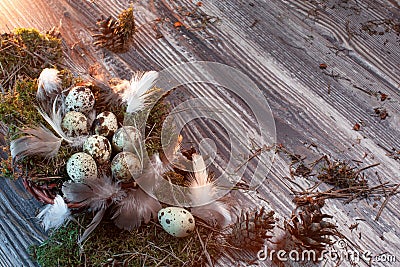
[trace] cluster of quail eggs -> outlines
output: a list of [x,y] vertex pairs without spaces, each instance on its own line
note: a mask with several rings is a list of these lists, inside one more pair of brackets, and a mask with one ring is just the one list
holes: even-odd
[[[90,88],[83,86],[76,86],[70,90],[65,100],[65,107],[66,113],[62,121],[62,129],[67,135],[72,137],[85,136],[87,137],[83,145],[83,151],[73,154],[67,162],[66,168],[68,175],[73,182],[83,182],[88,179],[98,179],[98,168],[110,162],[111,160],[111,172],[114,179],[119,182],[126,183],[134,181],[141,173],[141,163],[138,157],[141,145],[141,135],[138,129],[132,126],[125,126],[119,127],[117,117],[112,112],[106,111],[99,113],[91,126],[89,121],[88,116],[93,111],[95,103],[95,98]],[[178,207],[168,207],[158,211],[158,219],[160,224],[165,231],[175,237],[184,237],[189,235],[195,230],[195,221],[193,216],[188,210]]]
[[68,159],[66,167],[67,173],[71,180],[75,182],[82,182],[88,179],[98,179],[98,168],[111,161],[111,172],[114,179],[121,182],[130,182],[134,180],[136,176],[140,175],[140,161],[138,157],[138,149],[141,138],[139,130],[132,126],[127,126],[119,127],[117,117],[112,112],[106,111],[99,113],[92,124],[89,122],[88,115],[93,112],[95,104],[95,98],[93,93],[88,86],[76,86],[69,91],[64,103],[66,112],[61,124],[63,130],[67,136],[72,137],[86,136],[87,137],[83,144],[83,151],[74,154]]

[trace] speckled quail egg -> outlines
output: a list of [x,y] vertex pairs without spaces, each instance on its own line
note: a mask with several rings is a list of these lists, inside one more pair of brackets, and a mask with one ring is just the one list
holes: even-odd
[[115,131],[117,131],[118,127],[117,117],[111,112],[107,111],[104,111],[97,116],[94,122],[94,130],[97,135],[101,135],[110,138],[114,135]]
[[111,168],[112,174],[115,179],[119,181],[125,182],[129,182],[133,180],[141,174],[141,164],[139,159],[137,156],[130,152],[119,152],[113,159],[111,163]]
[[112,139],[112,146],[114,150],[118,152],[122,151],[126,151],[130,152],[135,153],[140,149],[139,143],[141,140],[141,135],[138,129],[133,126],[123,126],[116,131]]
[[63,119],[61,124],[62,128],[66,133],[69,136],[78,136],[88,134],[88,130],[87,119],[85,115],[79,112],[73,111],[71,111],[66,113]]
[[158,213],[158,219],[160,224],[165,231],[172,235],[176,237],[185,237],[191,234],[195,227],[195,221],[193,216],[190,212],[183,208],[177,207],[166,207],[168,208],[161,209]]
[[87,153],[93,157],[98,164],[103,164],[109,161],[112,151],[111,145],[107,138],[103,136],[97,135],[93,135],[86,139],[83,145],[83,151]]
[[72,88],[68,94],[65,100],[66,111],[75,111],[87,114],[89,112],[93,109],[95,103],[95,99],[93,94],[91,90],[87,87],[83,86],[77,86],[73,88]]
[[97,166],[95,160],[88,154],[83,152],[79,152],[74,154],[73,154],[67,162],[67,163],[66,167],[68,176],[75,182],[83,182],[87,179],[93,179],[97,178]]

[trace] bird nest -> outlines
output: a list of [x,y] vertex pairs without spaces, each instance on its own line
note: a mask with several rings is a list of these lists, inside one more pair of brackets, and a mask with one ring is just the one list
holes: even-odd
[[[43,244],[31,249],[32,254],[42,266],[53,266],[55,260],[66,265],[79,265],[86,256],[86,263],[94,265],[130,265],[137,266],[138,262],[153,265],[161,264],[194,266],[205,263],[211,265],[224,250],[238,251],[234,243],[238,240],[256,253],[274,226],[273,212],[265,212],[264,208],[245,213],[237,213],[228,197],[220,199],[210,204],[196,203],[217,190],[212,174],[207,170],[202,156],[192,147],[187,150],[181,148],[182,136],[176,133],[174,121],[167,118],[170,104],[162,89],[154,86],[158,72],[134,73],[131,80],[114,79],[110,81],[100,81],[89,78],[75,77],[70,70],[53,68],[61,65],[60,39],[49,33],[42,34],[33,29],[18,29],[14,33],[2,35],[2,49],[0,53],[1,64],[17,61],[18,69],[7,69],[2,74],[8,79],[2,83],[0,99],[0,135],[2,176],[21,179],[28,192],[39,201],[46,205],[38,215],[38,219],[46,230],[52,229],[53,235]],[[194,206],[165,203],[139,185],[141,178],[157,187],[157,178],[188,188]],[[95,257],[100,246],[107,251],[108,259]],[[83,255],[77,244],[83,245],[87,253]],[[140,251],[132,249],[132,244],[144,248]],[[183,224],[173,223],[179,219]],[[178,166],[186,166],[184,171]],[[122,137],[117,139],[118,131]],[[160,137],[166,133],[166,139]]]

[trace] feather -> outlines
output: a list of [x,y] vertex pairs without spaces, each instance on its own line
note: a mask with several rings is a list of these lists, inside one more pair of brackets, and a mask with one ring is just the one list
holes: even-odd
[[[146,193],[143,189],[140,188],[136,189],[127,190],[127,197],[125,198],[115,205],[112,219],[119,229],[131,230],[140,226],[142,222],[148,223],[152,217],[156,218],[158,212],[161,208],[161,205],[159,201]],[[143,173],[140,178],[140,185],[144,186],[150,190],[153,190],[154,182],[156,176],[160,176],[169,169],[165,166],[156,152],[151,159],[151,163]]]
[[111,219],[114,220],[115,225],[120,228],[126,230],[131,230],[140,226],[143,221],[146,225],[152,218],[156,218],[158,211],[162,208],[159,201],[145,193],[141,188],[129,190],[126,198],[116,204],[113,215]]
[[95,211],[107,208],[113,203],[120,201],[126,194],[117,183],[112,182],[111,178],[104,176],[103,178],[93,179],[89,179],[85,180],[85,183],[78,183],[66,182],[63,184],[62,191],[67,200],[74,203],[80,203],[86,206]]
[[63,198],[59,195],[57,195],[54,200],[54,204],[50,204],[46,205],[44,209],[36,216],[40,220],[46,231],[52,228],[58,229],[58,228],[64,224],[65,220],[67,220],[70,216],[70,211],[68,208],[67,204],[65,203]]
[[87,114],[87,124],[89,125],[93,125],[94,120],[95,122],[96,117],[97,113],[96,115],[96,111],[97,110],[93,109]]
[[213,199],[215,192],[215,186],[214,182],[210,181],[204,160],[202,156],[197,154],[192,154],[193,162],[193,166],[194,178],[192,177],[190,185],[191,198],[192,202],[192,206],[198,206],[210,203]]
[[149,95],[148,91],[154,86],[155,81],[158,77],[158,73],[154,71],[150,71],[143,73],[137,72],[132,78],[129,87],[129,89],[124,92],[122,97],[123,101],[127,103],[127,113],[133,113],[142,110],[146,105],[146,100]]
[[62,108],[57,109],[57,96],[53,103],[52,109],[49,115],[39,107],[37,109],[38,111],[41,115],[46,121],[54,130],[57,134],[67,142],[71,142],[63,131],[61,126],[62,122],[63,115],[62,112]]
[[55,69],[48,68],[44,68],[46,69],[43,69],[38,79],[37,99],[42,101],[46,100],[46,97],[51,97],[51,98],[60,93],[61,87],[61,80],[59,77],[59,71]]
[[131,84],[130,81],[126,80],[117,79],[119,80],[114,79],[114,84],[110,86],[112,90],[112,92],[116,94],[116,95],[121,97],[122,96],[128,91]]
[[96,228],[99,224],[104,216],[106,210],[105,208],[100,210],[99,210],[94,217],[89,225],[88,225],[86,229],[82,235],[78,240],[78,244],[81,245]]
[[[114,78],[109,81],[109,86],[106,85],[103,87],[108,89],[104,89],[102,95],[104,103],[108,105],[109,106],[121,106],[121,105],[123,101],[122,96],[123,98],[124,92],[128,91],[130,84],[129,80],[124,80],[116,78]],[[100,84],[96,81],[96,85]]]
[[96,214],[81,237],[79,238],[78,243],[81,244],[93,231],[101,221],[108,207],[122,200],[126,195],[126,194],[117,183],[113,183],[111,178],[103,175],[102,179],[88,179],[83,183],[77,183],[67,182],[63,184],[62,191],[65,197],[71,202],[80,203],[87,207],[91,210],[96,212]]
[[169,164],[167,165],[164,164],[160,158],[159,154],[158,153],[154,153],[154,154],[151,161],[154,173],[156,175],[162,176],[164,173],[171,170],[171,168]]
[[227,207],[226,203],[220,200],[201,206],[193,207],[191,211],[193,215],[202,219],[209,225],[213,227],[218,227],[223,228],[227,226],[232,223],[232,218],[231,211]]
[[53,103],[53,106],[49,116],[45,111],[44,112],[41,108],[37,108],[39,113],[60,137],[64,140],[69,143],[69,145],[73,147],[77,147],[82,146],[84,142],[87,138],[87,136],[69,137],[66,135],[62,129],[62,123],[63,115],[62,108],[57,109],[58,97],[56,97]]
[[213,227],[217,226],[222,228],[230,224],[232,220],[230,212],[226,203],[221,199],[213,200],[217,193],[216,183],[210,180],[203,157],[197,154],[192,154],[193,161],[194,179],[193,176],[190,185],[190,196],[192,203],[192,208],[191,210],[192,214],[200,218]]
[[13,162],[17,159],[21,159],[27,156],[32,156],[36,155],[39,156],[43,156],[49,158],[56,156],[61,145],[62,139],[56,136],[49,130],[46,127],[42,126],[41,127],[26,129],[22,132],[29,135],[24,136],[12,141],[11,140],[10,149]]

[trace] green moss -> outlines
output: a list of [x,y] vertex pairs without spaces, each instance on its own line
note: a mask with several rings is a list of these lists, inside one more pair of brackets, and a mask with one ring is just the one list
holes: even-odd
[[173,122],[166,123],[167,126],[163,129],[163,125],[167,117],[170,110],[170,104],[165,101],[164,99],[160,99],[153,107],[150,112],[146,122],[145,135],[146,137],[145,144],[148,155],[150,156],[157,152],[159,153],[162,151],[163,145],[161,141],[162,131],[164,131],[164,134],[171,140],[173,140],[174,131],[174,127]]
[[[39,113],[36,108],[36,100],[37,80],[27,78],[16,82],[13,89],[0,95],[0,120],[8,126],[8,133],[9,141],[20,137],[20,130],[24,128],[37,126],[41,124],[51,128]],[[66,160],[76,151],[66,146],[61,146],[59,153],[53,160],[45,160],[40,157],[27,158],[21,161],[21,166],[28,171],[27,175],[33,180],[39,177],[67,177],[65,169]],[[2,160],[0,164],[2,169],[2,177],[11,177],[14,175],[11,164],[11,157],[6,160]],[[73,83],[72,74],[68,71],[61,71],[62,83],[69,86]],[[8,145],[6,153],[10,154]]]
[[17,81],[15,85],[13,90],[8,91],[4,94],[0,94],[0,121],[4,122],[9,128],[10,133],[11,137],[15,137],[14,134],[16,133],[18,128],[22,128],[28,125],[37,125],[40,123],[44,123],[44,120],[38,112],[35,106],[36,100],[36,94],[37,84],[35,79],[26,79]]
[[5,33],[0,36],[0,57],[1,71],[0,75],[1,87],[3,91],[11,90],[17,80],[28,78],[37,78],[42,70],[44,68],[54,66],[61,62],[63,54],[61,43],[61,39],[52,36],[48,34],[43,34],[35,29],[18,28],[12,33]]
[[41,245],[35,246],[30,247],[29,251],[31,256],[43,267],[66,266],[80,266],[80,257],[78,248],[76,243],[79,233],[79,229],[76,224],[70,222],[67,226],[59,229],[52,234],[50,238],[45,241]]
[[[205,260],[204,252],[198,237],[197,233],[185,238],[176,238],[171,236],[162,229],[159,225],[152,223],[143,226],[139,229],[130,232],[121,230],[115,227],[112,222],[102,222],[96,229],[85,243],[80,255],[79,249],[76,242],[82,230],[76,223],[70,223],[65,227],[54,232],[50,238],[41,245],[37,246],[31,247],[30,251],[32,256],[42,267],[65,266],[83,266],[84,261],[87,266],[120,266],[117,264],[124,264],[121,266],[153,266],[160,264],[163,266],[200,266]],[[218,245],[213,239],[209,239],[207,247],[207,251],[214,258],[218,256]],[[211,238],[213,234],[207,229],[199,225],[197,228],[204,243],[207,238]],[[87,224],[89,220],[85,220],[83,224]]]

